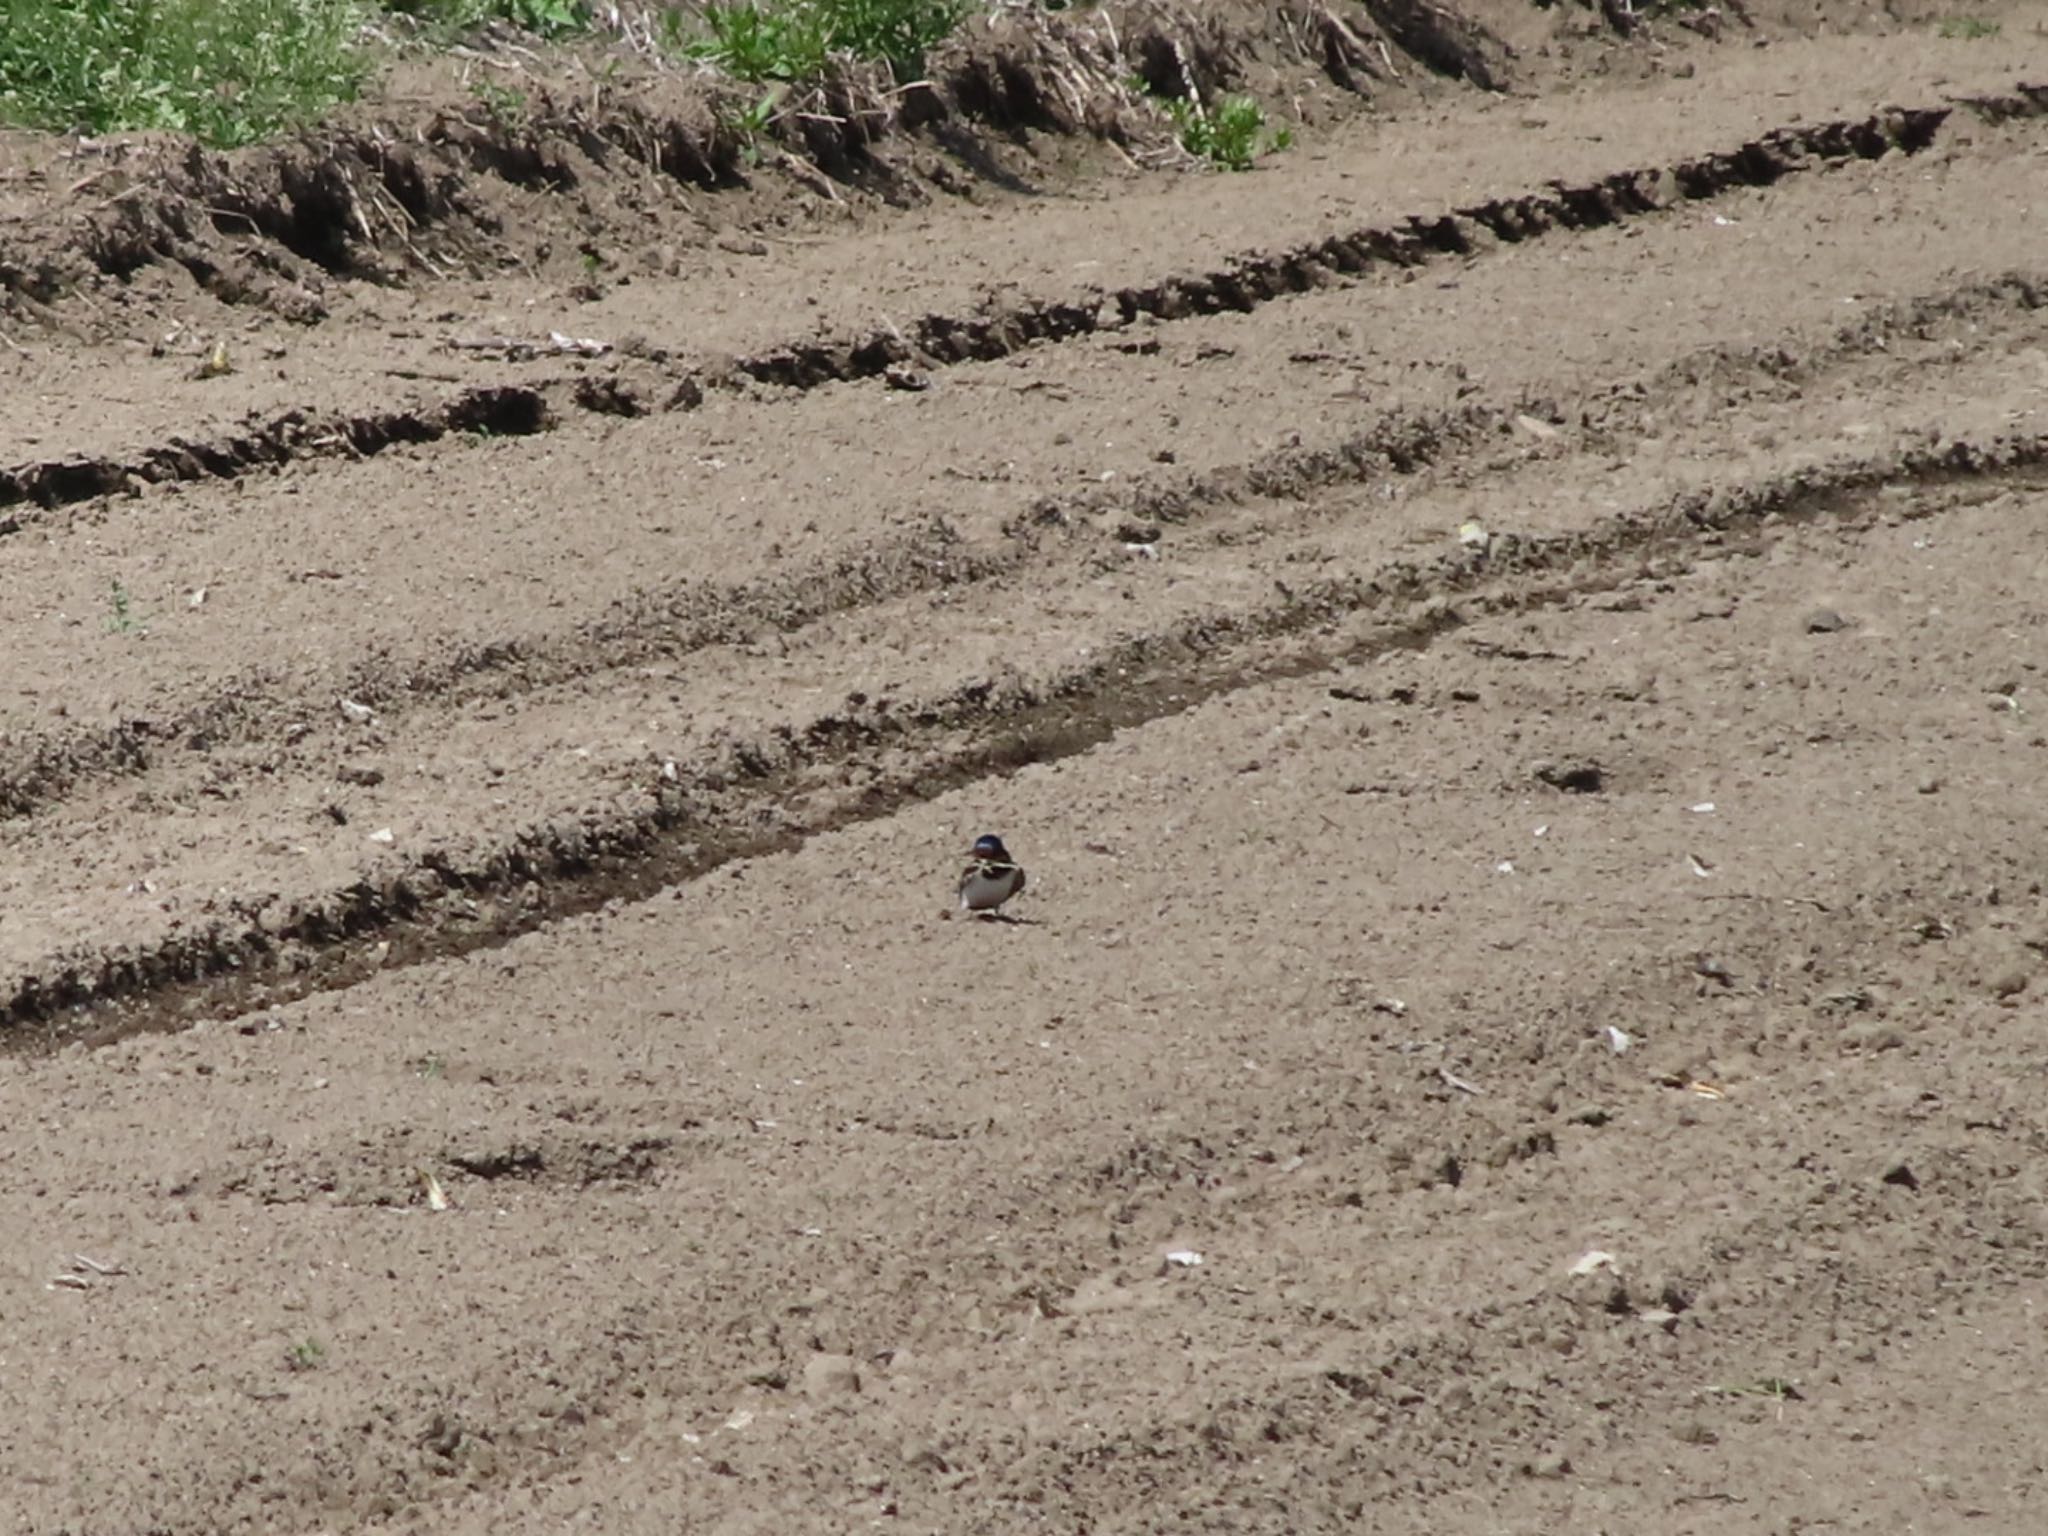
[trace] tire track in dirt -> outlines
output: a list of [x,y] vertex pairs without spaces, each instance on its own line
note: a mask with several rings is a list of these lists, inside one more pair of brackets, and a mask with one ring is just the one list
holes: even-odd
[[[1746,484],[1700,489],[1605,520],[1589,531],[1522,538],[1496,535],[1489,548],[1315,581],[1239,613],[1198,612],[1169,628],[1112,644],[1087,663],[1000,684],[980,678],[911,702],[826,713],[733,749],[725,763],[693,764],[607,811],[503,834],[460,863],[432,852],[396,876],[365,880],[277,915],[252,911],[127,952],[61,956],[16,981],[0,1015],[14,1042],[32,1047],[177,1026],[196,1016],[230,1016],[360,980],[377,970],[496,945],[550,921],[698,878],[728,862],[785,850],[825,831],[888,815],[978,779],[1085,752],[1127,729],[1182,712],[1222,694],[1428,644],[1475,616],[1537,609],[1611,586],[1654,556],[1681,558],[1703,538],[1791,529],[1854,507],[1859,496],[1886,484],[2039,483],[2048,460],[2048,435],[2018,433],[1836,461]],[[885,763],[860,790],[839,790],[852,763]],[[808,794],[824,808],[796,818],[783,809]],[[65,1024],[65,1012],[111,1006],[111,1014]]]
[[[1411,477],[1463,462],[1511,426],[1519,408],[1475,405],[1451,415],[1395,410],[1339,442],[1283,449],[1240,465],[1198,474],[1159,474],[1118,486],[1037,499],[1008,520],[1002,545],[970,545],[946,522],[868,543],[785,576],[720,587],[692,579],[651,591],[625,607],[541,641],[485,638],[447,655],[354,663],[321,679],[248,671],[213,683],[203,697],[174,713],[14,740],[0,764],[0,820],[34,816],[101,778],[148,773],[168,751],[277,738],[296,743],[331,713],[326,700],[342,696],[394,717],[460,694],[506,698],[656,659],[673,660],[765,630],[787,636],[828,617],[904,596],[1001,580],[1132,531],[1190,527],[1239,502],[1297,496],[1382,475]],[[2048,279],[2015,273],[1874,309],[1811,348],[1723,350],[1677,360],[1645,378],[1616,385],[1583,424],[1608,446],[1624,445],[1645,417],[1711,375],[1732,385],[1796,376],[1807,383],[1887,347],[1887,338],[1968,322],[1992,324],[2041,309]]]
[[[145,993],[165,978],[188,981],[221,970],[224,955],[272,954],[301,942],[345,948],[352,936],[372,932],[399,913],[401,923],[419,918],[465,884],[445,860],[427,862],[398,882],[361,883],[307,909],[287,944],[264,938],[273,928],[253,905],[229,900],[225,909],[238,917],[144,955],[96,954],[41,968],[14,1016],[30,1019],[95,996]],[[1386,472],[1412,473],[1443,434],[1442,422],[1423,417],[1405,422],[1395,413],[1363,461],[1357,439],[1341,454],[1312,447],[1196,479],[1192,503],[1182,488],[1137,487],[1094,504],[1114,511],[1133,507],[1182,526],[1250,497],[1291,497],[1322,486],[1354,484]],[[1809,384],[1822,361],[1885,353],[1885,339],[1913,326],[1933,327],[1990,312],[2026,312],[2038,299],[2030,280],[2013,277],[1885,308],[1846,327],[1816,350],[1807,350]],[[596,864],[620,858],[613,829],[598,828],[595,855],[590,828],[537,823],[497,846],[485,877],[467,876],[469,888],[487,892],[567,872],[572,885],[590,886]],[[1772,376],[1788,368],[1787,356],[1772,348],[1732,356],[1712,348],[1704,357],[1661,369],[1652,378],[1674,385],[1691,384],[1704,369],[1731,383],[1745,370]],[[722,781],[755,778],[787,748],[792,727],[777,736],[729,750],[710,772]],[[1051,519],[1052,551],[1086,549],[1106,531],[1099,524]],[[1617,386],[1617,412],[1653,409],[1657,392]],[[130,771],[147,770],[148,734],[140,741],[117,735],[112,746],[133,752]],[[1463,421],[1483,438],[1502,423],[1499,412],[1477,407]],[[523,931],[534,913],[494,914],[485,929],[509,923]],[[636,825],[625,837],[629,850],[647,847],[647,825]],[[1014,549],[994,574],[1029,568]],[[1597,410],[1593,415],[1611,428],[1615,413]],[[1199,618],[1183,628],[1201,639]],[[884,723],[883,738],[899,729],[894,720]]]
[[[691,408],[708,391],[768,387],[802,390],[887,376],[893,370],[999,360],[1034,346],[1127,329],[1142,320],[1173,321],[1227,312],[1248,313],[1268,303],[1383,270],[1408,270],[1448,256],[1465,258],[1556,233],[1604,229],[1730,192],[1774,185],[1845,160],[1917,155],[1933,145],[1957,109],[1994,124],[2048,117],[2048,88],[2022,84],[2010,96],[1961,98],[1942,106],[1891,106],[1863,118],[1778,127],[1740,145],[1672,162],[1334,235],[1271,253],[1247,253],[1211,272],[1168,277],[1114,294],[1029,300],[989,315],[926,315],[904,328],[888,324],[857,336],[794,342],[717,367],[656,364],[668,390],[662,409]],[[628,384],[584,375],[526,385],[476,386],[432,407],[351,417],[296,407],[222,439],[170,441],[127,458],[63,456],[0,469],[0,537],[38,521],[22,508],[50,510],[152,484],[231,479],[249,470],[323,458],[368,456],[396,444],[434,442],[451,434],[520,435],[548,430],[576,407],[595,414],[632,417],[655,409]]]
[[1273,494],[1281,486],[1304,490],[1383,473],[1413,476],[1499,427],[1498,413],[1475,408],[1450,416],[1396,411],[1333,447],[1283,451],[1242,467],[1179,486],[1039,499],[1013,520],[1006,543],[993,549],[971,549],[943,518],[911,534],[870,543],[791,576],[725,587],[689,582],[654,592],[622,612],[579,627],[554,643],[485,641],[432,663],[366,663],[312,686],[307,679],[245,674],[214,685],[206,699],[170,718],[138,719],[42,741],[18,767],[0,770],[0,819],[32,816],[99,775],[147,771],[154,746],[198,740],[210,747],[282,729],[288,741],[304,735],[303,717],[327,712],[307,705],[308,692],[331,693],[394,715],[469,687],[489,698],[523,693],[658,658],[674,659],[769,628],[782,633],[881,601],[1014,575],[1043,556],[1044,530],[1080,533],[1106,517],[1145,517],[1185,523],[1207,508],[1240,496]]
[[888,600],[1015,575],[1076,539],[1094,539],[1098,522],[1121,517],[1188,523],[1235,497],[1333,484],[1381,473],[1415,475],[1499,427],[1498,413],[1474,409],[1452,417],[1398,411],[1333,447],[1288,451],[1186,484],[1040,498],[1012,519],[1002,547],[971,549],[943,518],[904,536],[879,540],[786,577],[725,587],[690,581],[652,593],[622,613],[579,626],[554,642],[484,641],[430,662],[364,663],[320,681],[248,672],[214,683],[205,698],[169,717],[139,718],[16,744],[16,760],[0,770],[0,820],[40,814],[97,778],[150,771],[160,749],[200,743],[209,748],[279,733],[292,743],[308,734],[307,716],[326,716],[325,696],[332,694],[397,717],[460,692],[504,698],[654,659],[675,659],[767,629],[789,635],[824,618]]

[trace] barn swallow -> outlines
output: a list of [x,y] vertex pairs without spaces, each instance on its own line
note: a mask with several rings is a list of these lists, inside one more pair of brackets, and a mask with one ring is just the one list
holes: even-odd
[[1026,882],[1024,869],[1014,861],[998,836],[982,835],[974,844],[958,887],[961,911],[994,914],[997,908],[1024,889]]

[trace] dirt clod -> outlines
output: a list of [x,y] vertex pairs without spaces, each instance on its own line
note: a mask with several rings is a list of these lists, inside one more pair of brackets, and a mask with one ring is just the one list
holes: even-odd
[[1539,759],[1531,765],[1530,772],[1538,780],[1564,792],[1575,794],[1594,794],[1602,791],[1606,781],[1606,771],[1596,762],[1589,759],[1568,758],[1563,760]]
[[827,1400],[857,1394],[862,1390],[861,1374],[853,1357],[834,1354],[815,1354],[806,1359],[802,1369],[802,1390],[805,1396],[817,1400]]

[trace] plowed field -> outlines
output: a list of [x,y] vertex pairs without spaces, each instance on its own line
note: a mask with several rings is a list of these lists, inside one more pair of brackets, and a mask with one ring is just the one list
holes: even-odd
[[[1683,32],[1683,70],[1566,72],[1499,94],[1447,83],[1329,118],[1245,176],[1111,161],[1026,172],[911,200],[822,185],[801,218],[713,189],[646,217],[590,202],[603,279],[581,289],[537,266],[333,276],[314,315],[221,285],[172,253],[0,327],[0,1004],[0,1528],[41,1533],[420,1531],[2038,1532],[2048,1491],[2048,1162],[2048,41],[2024,8],[1991,36]],[[1000,922],[949,913],[963,854],[979,832],[1002,834],[1030,877]],[[0,190],[14,234],[99,196],[69,166]]]

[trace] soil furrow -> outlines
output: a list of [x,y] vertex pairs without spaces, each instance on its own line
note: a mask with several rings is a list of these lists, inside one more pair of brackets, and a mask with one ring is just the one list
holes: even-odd
[[142,486],[235,479],[249,471],[327,457],[362,458],[396,445],[434,443],[453,434],[500,437],[526,435],[548,430],[557,415],[548,390],[522,385],[493,385],[469,389],[432,408],[355,416],[321,416],[299,407],[282,412],[233,435],[204,442],[179,438],[122,461],[101,457],[51,460],[0,471],[0,508],[18,509],[0,517],[0,535],[16,533],[39,522],[23,507],[48,511],[97,498],[135,494]]
[[878,542],[793,576],[723,588],[693,581],[645,595],[626,612],[588,623],[557,642],[484,642],[436,660],[392,667],[386,659],[338,674],[321,688],[302,677],[275,679],[259,673],[225,679],[206,700],[170,718],[122,720],[107,728],[65,734],[36,743],[18,766],[0,772],[0,819],[31,815],[98,776],[147,770],[156,749],[197,746],[204,750],[293,726],[309,711],[308,695],[333,694],[395,715],[462,691],[490,697],[523,692],[658,658],[675,659],[767,630],[786,634],[826,616],[882,600],[1011,574],[1038,556],[1034,530],[1073,528],[1119,514],[1188,521],[1204,507],[1289,486],[1305,489],[1381,473],[1417,474],[1450,450],[1485,436],[1496,424],[1495,413],[1475,408],[1449,418],[1397,412],[1334,447],[1282,451],[1254,464],[1179,487],[1042,499],[1014,520],[1012,536],[996,549],[968,548],[942,518],[916,533]]
[[1934,144],[1953,107],[1890,107],[1863,119],[1776,128],[1729,151],[1712,152],[1663,166],[1614,173],[1593,182],[1547,189],[1334,235],[1275,253],[1245,253],[1218,271],[1172,277],[1146,287],[1121,289],[1097,304],[1069,299],[1027,304],[995,317],[926,316],[907,327],[878,328],[856,339],[814,342],[738,362],[739,371],[761,382],[797,388],[868,378],[910,361],[937,365],[996,360],[1031,345],[1126,327],[1143,318],[1170,321],[1224,312],[1249,313],[1261,305],[1385,269],[1403,272],[1445,257],[1467,257],[1552,234],[1610,227],[1734,190],[1775,185],[1790,177],[1852,158],[1877,159],[1894,152],[1912,156]]
[[[606,812],[514,831],[456,863],[444,854],[283,911],[230,916],[137,951],[56,957],[17,980],[0,1014],[17,1043],[34,1046],[177,1026],[197,1016],[230,1016],[360,980],[376,970],[496,945],[547,922],[697,878],[727,863],[793,847],[820,833],[883,816],[984,778],[1090,751],[1125,729],[1183,712],[1219,695],[1430,642],[1472,616],[1541,608],[1608,587],[1657,555],[1680,558],[1704,536],[1791,527],[1854,505],[1859,496],[1885,484],[2031,483],[2048,457],[2048,436],[2015,434],[1986,442],[1960,441],[1793,472],[1754,484],[1693,490],[1662,506],[1631,511],[1587,531],[1551,537],[1494,536],[1488,550],[1315,581],[1244,613],[1200,613],[1173,628],[1112,644],[1088,663],[1001,682],[981,679],[893,708],[828,713],[734,748],[723,763],[679,765]],[[886,763],[856,791],[834,793],[849,764],[884,754]],[[818,808],[796,817],[785,808],[808,796]]]
[[[1995,123],[2048,116],[2048,88],[2023,86],[2011,97],[1972,98],[1941,107],[1889,107],[1863,118],[1778,127],[1737,146],[1672,162],[1327,236],[1277,252],[1245,252],[1212,272],[1170,276],[1111,294],[1020,300],[988,315],[934,314],[852,336],[791,343],[714,367],[663,363],[669,409],[701,401],[706,390],[767,386],[800,390],[873,379],[899,370],[995,361],[1039,345],[1123,330],[1142,320],[1171,321],[1226,312],[1240,313],[1380,270],[1406,271],[1445,257],[1469,258],[1551,234],[1608,228],[1737,190],[1768,186],[1847,160],[1917,155],[1932,145],[1958,108]],[[517,435],[542,431],[563,417],[565,402],[602,415],[641,415],[651,407],[593,375],[571,381],[475,387],[432,407],[336,418],[313,407],[295,407],[228,437],[204,441],[179,438],[129,457],[56,458],[0,469],[0,507],[55,508],[163,482],[223,479],[292,461],[370,455],[394,444],[434,442],[450,434]],[[0,517],[0,536],[30,524],[20,511]]]
[[[1284,448],[1253,461],[1198,475],[1163,470],[1119,486],[1038,498],[1008,518],[1002,542],[967,542],[943,518],[785,575],[724,587],[694,578],[654,590],[553,638],[481,639],[432,657],[385,658],[341,666],[322,679],[252,670],[213,681],[205,696],[172,712],[130,713],[108,725],[15,736],[0,767],[0,819],[35,815],[104,777],[146,774],[168,756],[319,733],[336,696],[396,717],[453,697],[510,697],[626,666],[682,656],[763,633],[791,635],[822,618],[918,592],[970,586],[1013,575],[1064,553],[1163,526],[1186,528],[1244,500],[1304,495],[1390,473],[1404,476],[1475,463],[1479,450],[1509,427],[1515,411],[1475,403],[1452,415],[1395,410],[1340,442]],[[1890,338],[2036,312],[2044,285],[2031,274],[2016,273],[1872,309],[1816,345],[1707,351],[1612,388],[1584,412],[1601,448],[1623,447],[1647,416],[1687,396],[1709,377],[1725,388],[1788,379],[1811,389],[1836,368],[1885,352]]]

